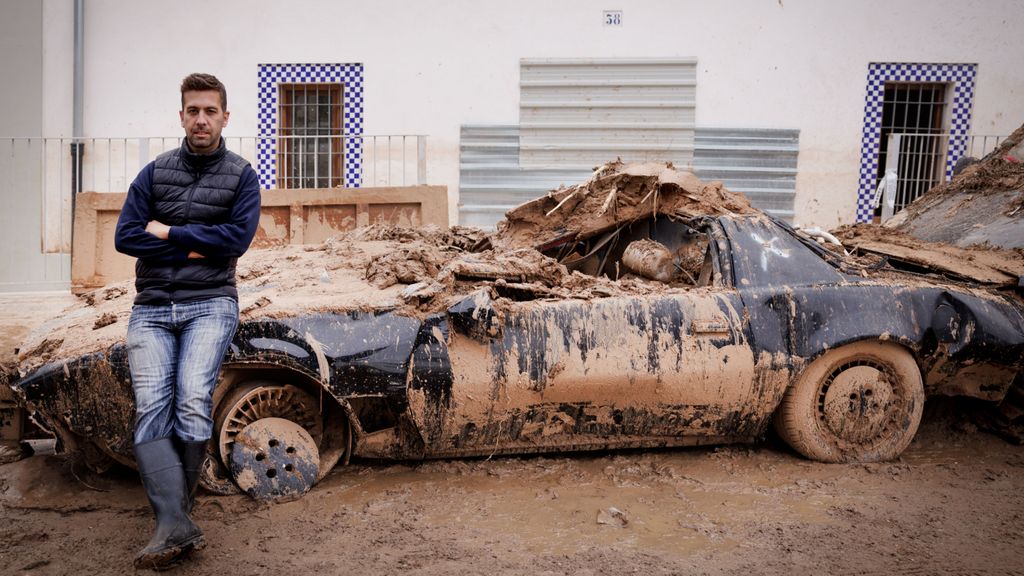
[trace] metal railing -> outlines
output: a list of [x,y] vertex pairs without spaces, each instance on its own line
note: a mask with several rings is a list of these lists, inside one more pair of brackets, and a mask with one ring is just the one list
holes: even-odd
[[1007,136],[985,135],[915,134],[898,133],[888,135],[885,169],[876,194],[876,207],[880,202],[882,206],[882,221],[886,220],[932,188],[952,178],[957,162],[966,157],[980,158],[995,149]]
[[[32,289],[40,283],[62,285],[70,280],[70,260],[64,257],[56,265],[51,255],[70,255],[72,239],[72,216],[75,192],[125,192],[140,170],[158,155],[181,144],[181,136],[164,137],[74,138],[0,138],[0,196],[4,203],[0,225],[0,289]],[[421,135],[315,136],[225,137],[226,146],[248,160],[257,171],[262,189],[286,187],[377,187],[426,184],[426,137]]]

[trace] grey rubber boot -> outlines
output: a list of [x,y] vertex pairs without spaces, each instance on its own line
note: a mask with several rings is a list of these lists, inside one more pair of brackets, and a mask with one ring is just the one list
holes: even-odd
[[146,568],[156,570],[169,568],[181,562],[193,551],[206,546],[202,532],[190,519],[186,508],[188,496],[185,475],[178,453],[171,438],[163,438],[135,445],[136,459],[145,490],[155,514],[157,523],[155,532],[150,541],[135,558],[134,564],[137,569]]
[[186,486],[188,498],[186,510],[191,513],[194,505],[200,477],[207,456],[206,447],[208,441],[188,441],[177,439],[177,446],[183,467],[186,481]]

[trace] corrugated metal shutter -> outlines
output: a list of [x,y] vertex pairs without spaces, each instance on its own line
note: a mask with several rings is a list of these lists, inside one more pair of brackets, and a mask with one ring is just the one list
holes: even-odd
[[799,146],[799,130],[779,129],[744,129],[698,128],[696,132],[694,171],[704,181],[720,180],[731,190],[744,193],[754,206],[778,217],[792,222]]
[[519,166],[519,127],[504,125],[486,126],[462,126],[460,138],[460,223],[464,225],[491,228],[509,209],[545,193],[562,183],[572,184],[586,179],[591,174],[591,169],[542,168],[524,169]]
[[[460,224],[492,228],[507,210],[565,184],[569,185],[584,181],[592,174],[590,168],[525,168],[519,165],[519,127],[505,125],[467,125],[461,127],[460,178]],[[694,170],[703,180],[721,180],[729,189],[747,194],[754,205],[778,217],[792,220],[799,139],[799,130],[697,128],[695,140]]]
[[672,162],[679,166],[689,166],[693,158],[696,85],[696,59],[525,59],[521,61],[520,100],[520,165],[528,169],[551,166],[576,169],[590,169],[618,156],[627,161],[659,160]]

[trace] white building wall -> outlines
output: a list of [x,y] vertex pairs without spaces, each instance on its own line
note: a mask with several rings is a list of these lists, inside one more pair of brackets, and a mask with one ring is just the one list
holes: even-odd
[[[587,0],[524,0],[513,2],[380,0],[375,2],[247,0],[148,2],[86,0],[85,132],[88,137],[170,135],[179,133],[177,82],[191,71],[216,73],[229,87],[230,135],[257,134],[257,64],[262,63],[362,63],[364,67],[364,133],[419,133],[428,134],[428,182],[447,185],[454,201],[458,186],[459,126],[468,123],[517,123],[519,58],[576,57],[696,57],[697,61],[697,126],[797,128],[801,130],[796,222],[826,226],[854,220],[868,62],[950,62],[979,64],[972,127],[974,133],[1007,134],[1024,121],[1024,14],[1019,1],[905,0],[824,1],[814,0],[737,0],[716,2],[627,0],[597,3]],[[63,110],[71,76],[70,37],[49,31],[44,36],[46,104]],[[70,34],[71,1],[46,0],[45,18]],[[622,28],[604,27],[603,9],[623,10]],[[68,120],[55,115],[44,124],[48,136],[61,135]]]
[[52,138],[73,136],[73,97],[74,29],[73,0],[43,0],[41,4],[43,56],[42,67],[42,132],[44,136]]
[[0,244],[0,292],[15,290],[61,289],[67,285],[67,276],[62,271],[69,269],[69,258],[53,251],[44,252],[42,239],[47,235],[42,215],[48,208],[40,193],[42,177],[39,167],[42,154],[40,136],[46,134],[46,109],[44,101],[45,42],[44,7],[40,2],[24,2],[4,1],[0,6],[0,125]]
[[3,79],[0,83],[0,136],[37,137],[41,135],[43,111],[40,100],[42,89],[42,58],[43,50],[41,18],[41,7],[35,2],[5,4],[0,15],[0,70],[3,74]]

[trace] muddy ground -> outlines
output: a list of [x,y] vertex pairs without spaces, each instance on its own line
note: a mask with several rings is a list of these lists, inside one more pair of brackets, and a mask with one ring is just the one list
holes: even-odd
[[[863,465],[827,465],[808,462],[771,439],[762,445],[609,454],[430,462],[415,464],[358,463],[337,469],[301,500],[272,506],[260,505],[244,496],[200,496],[195,514],[211,544],[176,572],[182,574],[567,574],[1018,574],[1024,572],[1024,449],[969,427],[933,402],[918,436],[899,462]],[[106,574],[131,572],[131,555],[147,541],[153,520],[135,473],[124,470],[99,476],[72,468],[57,456],[37,456],[0,468],[0,574]]]

